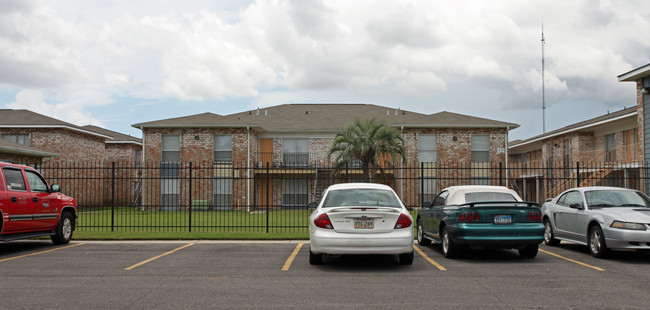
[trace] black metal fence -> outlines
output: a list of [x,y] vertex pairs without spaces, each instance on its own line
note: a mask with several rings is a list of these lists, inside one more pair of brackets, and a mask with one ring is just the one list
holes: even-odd
[[335,176],[331,167],[292,166],[288,167],[253,167],[240,163],[173,163],[147,162],[135,165],[123,163],[74,163],[49,162],[36,166],[51,184],[59,184],[65,194],[76,198],[79,212],[78,229],[89,231],[186,231],[303,232],[307,231],[310,211],[306,206],[310,202],[320,199],[322,192],[331,184],[347,182],[377,182],[391,186],[409,208],[415,211],[426,201],[430,201],[445,187],[457,185],[499,185],[513,188],[525,200],[541,203],[571,187],[600,185],[615,186],[637,189],[646,192],[648,170],[637,163],[583,163],[550,165],[490,163],[420,163],[375,169],[373,180],[369,180],[360,168],[352,167],[341,170]]

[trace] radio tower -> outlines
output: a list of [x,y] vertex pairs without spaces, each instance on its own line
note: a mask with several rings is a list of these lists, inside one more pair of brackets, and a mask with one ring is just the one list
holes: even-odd
[[544,54],[544,49],[545,41],[543,27],[543,20],[542,23],[541,43],[542,51],[542,101],[543,127],[543,133],[545,133],[545,83],[544,72],[545,70],[544,65],[545,67]]

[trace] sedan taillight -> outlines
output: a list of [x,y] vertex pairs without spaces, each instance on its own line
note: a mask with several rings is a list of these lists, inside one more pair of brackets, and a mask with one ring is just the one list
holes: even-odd
[[540,212],[537,211],[527,212],[527,220],[531,222],[541,222],[541,219]]
[[328,229],[333,229],[332,223],[327,215],[327,214],[323,213],[314,220],[314,224],[318,227]]
[[407,228],[411,226],[412,222],[412,221],[408,216],[404,214],[400,214],[400,215],[394,228],[395,229]]

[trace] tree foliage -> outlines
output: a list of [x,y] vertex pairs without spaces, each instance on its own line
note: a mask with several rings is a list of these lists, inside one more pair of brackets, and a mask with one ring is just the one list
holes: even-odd
[[397,160],[404,160],[405,154],[404,141],[399,131],[391,126],[385,121],[377,121],[376,119],[364,120],[357,119],[352,123],[336,134],[328,153],[329,160],[333,162],[336,174],[346,167],[360,167],[366,179],[373,181],[377,169],[383,172],[384,167],[393,163]]

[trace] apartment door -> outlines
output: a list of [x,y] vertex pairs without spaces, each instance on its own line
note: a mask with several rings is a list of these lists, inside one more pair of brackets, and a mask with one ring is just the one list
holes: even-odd
[[273,205],[273,194],[272,196],[273,188],[273,179],[267,179],[263,175],[259,180],[258,185],[259,183],[259,201],[258,206],[265,208],[268,204],[269,207]]
[[260,139],[260,156],[259,154],[260,165],[263,167],[272,166],[273,150],[273,139]]

